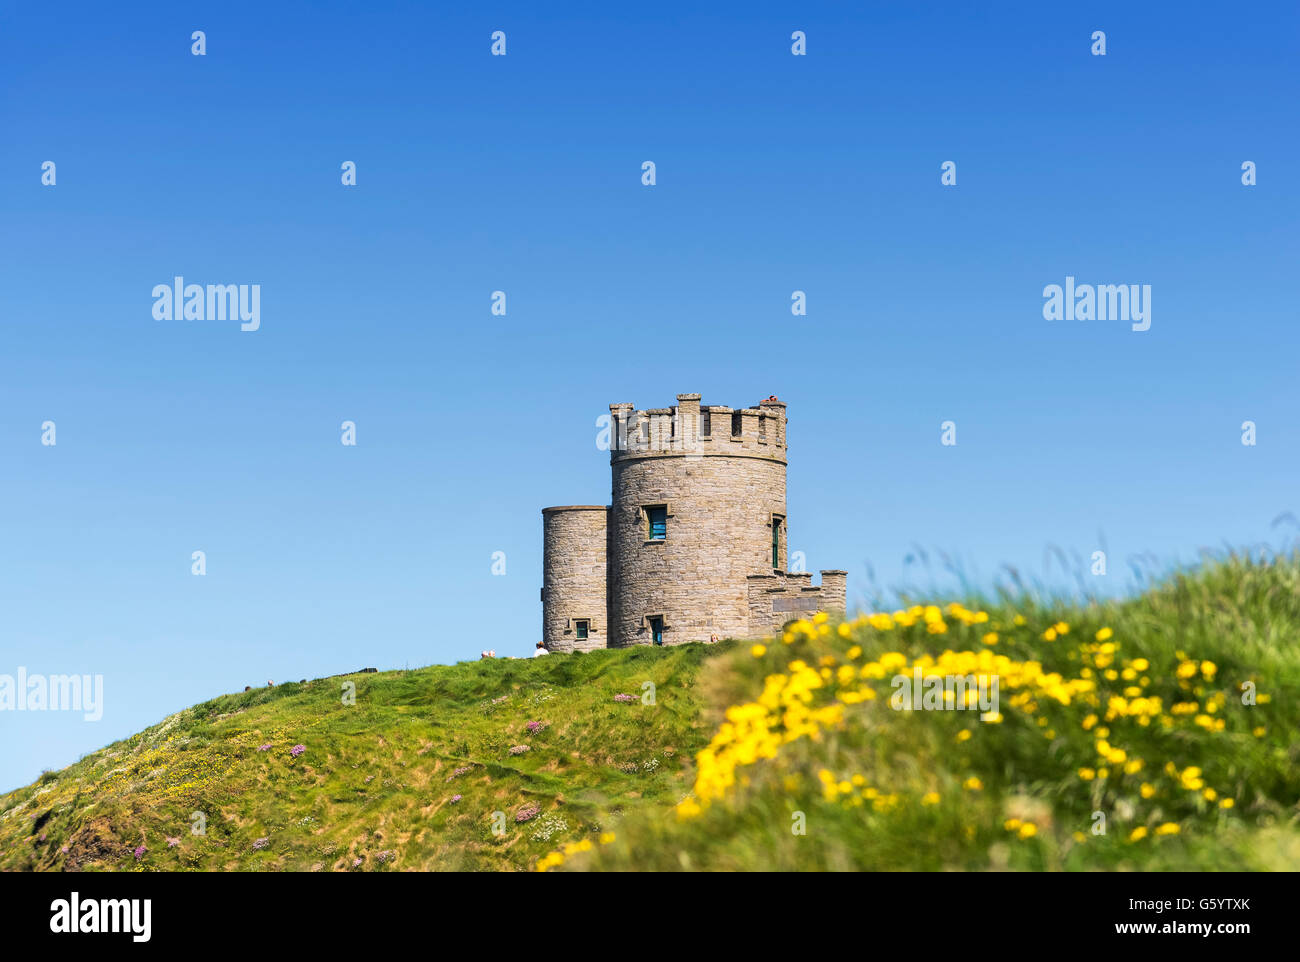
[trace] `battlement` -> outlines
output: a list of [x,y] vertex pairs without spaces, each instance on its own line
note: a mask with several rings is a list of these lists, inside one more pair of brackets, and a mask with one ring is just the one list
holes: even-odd
[[779,634],[784,624],[798,618],[810,618],[818,612],[830,612],[842,614],[846,608],[846,572],[838,568],[821,571],[821,583],[818,587],[811,584],[811,573],[778,571],[747,576],[749,624],[750,636],[757,637]]
[[675,407],[637,409],[630,401],[609,404],[611,420],[611,462],[652,457],[696,457],[719,456],[764,458],[785,463],[787,454],[786,429],[787,422],[786,405],[773,396],[751,407],[735,408],[722,405],[701,405],[701,394],[678,394]]

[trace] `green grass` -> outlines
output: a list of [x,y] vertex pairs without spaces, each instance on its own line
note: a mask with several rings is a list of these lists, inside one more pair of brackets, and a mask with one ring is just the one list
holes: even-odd
[[[983,724],[975,711],[893,711],[889,678],[841,686],[829,679],[808,707],[834,703],[836,692],[872,684],[876,699],[845,707],[842,723],[781,746],[775,757],[736,767],[733,790],[692,818],[645,812],[625,824],[614,842],[566,857],[562,868],[613,870],[1113,870],[1300,869],[1300,565],[1294,557],[1269,565],[1230,556],[1196,571],[1177,573],[1139,597],[1115,603],[1039,601],[1027,598],[965,599],[969,609],[987,611],[989,622],[967,626],[945,615],[950,630],[935,636],[919,626],[881,631],[855,623],[842,638],[834,626],[770,643],[760,658],[745,649],[707,666],[702,682],[715,694],[714,705],[752,703],[770,674],[790,674],[795,659],[836,672],[845,664],[860,666],[890,651],[912,658],[952,651],[988,649],[1072,679],[1080,675],[1099,629],[1112,628],[1116,665],[1145,657],[1151,666],[1131,682],[1096,675],[1098,708],[1077,697],[1068,706],[1040,696],[1033,712],[1009,705],[1017,690],[1001,688],[1001,723]],[[1103,715],[1110,697],[1146,675],[1145,696],[1161,697],[1165,710],[1144,727],[1131,715],[1083,727],[1089,713]],[[1133,774],[1098,757],[1098,731],[1108,727],[1105,743],[1144,765]],[[1242,686],[1249,681],[1267,700],[1243,705]],[[1042,633],[1057,622],[1068,623],[1069,632],[1048,643]],[[1172,716],[1168,709],[1177,702],[1200,706],[1195,714]],[[830,772],[838,786],[830,799],[819,775]],[[1178,678],[1178,664],[1195,661],[1196,676]],[[895,797],[879,808],[866,791]],[[996,627],[998,645],[984,645],[982,636]],[[1180,775],[1195,766],[1202,774],[1185,784]],[[1105,816],[1105,834],[1094,834],[1098,811]],[[1157,835],[1160,825],[1178,825],[1178,834]],[[1079,769],[1108,772],[1085,780]],[[804,822],[805,834],[794,834],[796,816]],[[1212,679],[1198,667],[1213,662]],[[1036,834],[1021,837],[1026,822]]]
[[[410,671],[352,675],[222,696],[171,716],[158,725],[0,798],[0,870],[353,870],[421,870],[523,870],[559,840],[598,831],[635,805],[671,806],[688,789],[684,765],[707,738],[693,681],[701,663],[716,648],[696,645],[665,649],[647,648],[522,660],[477,661]],[[516,824],[515,813],[531,804],[541,809],[536,819]],[[206,814],[205,836],[191,834],[193,812]],[[343,705],[343,682],[356,683],[356,705]],[[655,707],[640,703],[645,681],[655,684]],[[504,812],[506,835],[493,835],[492,812]],[[557,830],[549,841],[531,838],[544,824]],[[615,703],[618,692],[638,695],[633,704]],[[529,720],[547,724],[534,735],[525,730]],[[510,747],[527,744],[531,751],[511,757]],[[299,743],[307,749],[295,760],[289,750]],[[138,861],[132,852],[142,843],[147,851]],[[448,780],[462,766],[470,771]]]
[[[969,624],[947,612],[942,635],[919,624],[884,629],[854,620],[841,633],[833,622],[769,641],[760,656],[738,642],[493,661],[319,680],[215,698],[0,798],[0,870],[518,870],[567,845],[562,869],[633,870],[943,870],[1300,869],[1300,561],[1293,557],[1265,564],[1230,556],[1119,602],[999,597],[961,600],[988,620]],[[889,678],[863,678],[861,668],[889,653],[911,660],[947,651],[993,652],[1075,680],[1092,670],[1097,689],[1063,704],[1040,691],[1029,704],[1013,702],[1025,689],[1002,685],[1000,723],[984,723],[971,711],[893,711]],[[830,674],[809,693],[808,709],[842,704],[840,718],[735,768],[736,783],[698,815],[680,818],[676,806],[698,789],[695,756],[714,738],[730,707],[756,702],[769,675],[797,675],[797,660]],[[1085,724],[1132,684],[1163,705],[1144,727],[1132,714]],[[1113,630],[1114,671],[1146,658],[1132,679],[1107,679],[1092,647],[1101,628]],[[1143,762],[1133,773],[1098,756],[1100,728],[1107,748]],[[191,813],[206,813],[206,835],[191,834]],[[1248,683],[1268,699],[1244,705],[1241,688]],[[1061,621],[1070,630],[1049,643],[1043,631]],[[344,681],[356,683],[356,705],[341,701]],[[645,681],[654,684],[654,705],[640,702]],[[877,694],[870,700],[845,699],[868,686]],[[827,792],[821,772],[849,790]],[[1106,817],[1106,834],[1093,834],[1098,811]],[[528,822],[514,820],[529,805],[540,811]],[[639,696],[631,705],[614,702],[618,692]],[[492,832],[497,812],[504,815],[504,835]],[[1197,706],[1185,715],[1170,712],[1178,702]]]

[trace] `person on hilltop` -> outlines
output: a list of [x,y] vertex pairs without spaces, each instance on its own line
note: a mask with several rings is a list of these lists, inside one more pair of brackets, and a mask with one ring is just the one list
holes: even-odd
[[545,646],[544,642],[540,641],[536,645],[535,652],[534,650],[531,657],[537,657],[550,654],[549,653]]

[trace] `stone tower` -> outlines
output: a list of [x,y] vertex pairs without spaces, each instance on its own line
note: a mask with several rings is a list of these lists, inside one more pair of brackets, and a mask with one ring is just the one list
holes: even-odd
[[676,407],[638,410],[630,403],[610,404],[612,494],[611,505],[544,508],[543,641],[552,652],[586,649],[767,635],[790,619],[822,610],[844,610],[847,578],[842,570],[822,571],[822,585],[813,587],[809,573],[787,571],[786,455],[786,406],[774,397],[748,408],[700,405],[700,394],[679,394]]
[[[607,516],[609,509],[605,506],[564,506],[543,509],[543,638],[549,650],[558,651],[607,647]],[[580,632],[580,621],[587,621],[586,632]]]

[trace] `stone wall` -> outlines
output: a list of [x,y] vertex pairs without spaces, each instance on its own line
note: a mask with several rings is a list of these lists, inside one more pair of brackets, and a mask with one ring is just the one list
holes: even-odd
[[[542,639],[549,651],[591,650],[608,647],[607,594],[607,506],[566,506],[543,509],[543,584],[541,595],[543,610]],[[588,619],[589,633],[586,640],[578,640],[575,619]]]
[[841,614],[845,613],[846,609],[847,587],[847,572],[839,569],[821,570],[821,588],[824,611]]
[[749,622],[746,636],[756,638],[778,634],[787,622],[801,618],[810,618],[818,612],[837,613],[842,614],[845,610],[846,594],[846,572],[838,570],[821,571],[821,586],[812,586],[809,572],[774,572],[770,574],[752,575],[747,578],[747,594]]

